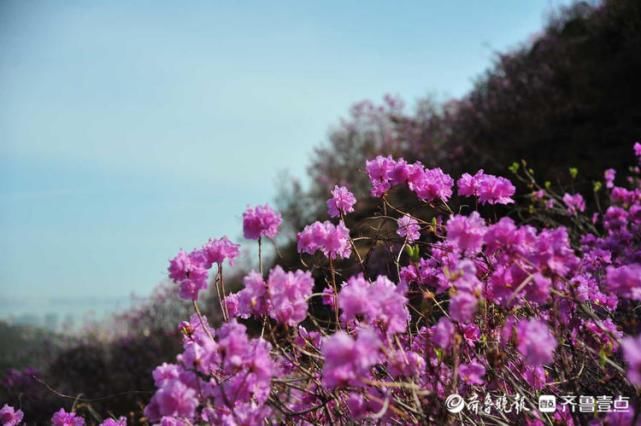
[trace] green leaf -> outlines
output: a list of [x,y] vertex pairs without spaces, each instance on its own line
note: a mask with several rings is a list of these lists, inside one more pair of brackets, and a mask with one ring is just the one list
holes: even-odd
[[405,252],[407,253],[410,258],[411,262],[416,262],[419,260],[420,256],[420,249],[418,245],[407,245],[405,248]]

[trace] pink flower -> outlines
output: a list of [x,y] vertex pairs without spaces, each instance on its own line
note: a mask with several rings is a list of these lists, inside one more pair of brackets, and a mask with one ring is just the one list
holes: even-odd
[[300,253],[314,254],[318,250],[322,251],[325,256],[331,259],[342,258],[348,258],[351,254],[351,249],[349,231],[341,220],[337,226],[328,221],[323,222],[317,222],[306,226],[297,236],[299,254]]
[[585,212],[585,202],[581,194],[576,194],[572,195],[567,193],[565,193],[563,197],[563,201],[571,214],[575,214],[578,212]]
[[189,418],[193,418],[198,402],[195,390],[187,386],[179,380],[170,380],[163,383],[162,387],[159,388],[144,411],[145,415],[152,421],[156,421],[165,416],[177,416]]
[[181,370],[178,365],[174,364],[164,363],[154,369],[152,373],[154,380],[155,385],[159,387],[169,380],[179,379],[180,374]]
[[53,426],[84,426],[85,422],[84,418],[81,417],[72,412],[67,412],[62,408],[54,414],[51,420]]
[[606,283],[608,290],[621,297],[622,297],[634,300],[641,300],[641,264],[631,264],[623,266],[615,267],[610,266],[607,268]]
[[462,196],[473,196],[478,197],[481,204],[507,204],[515,202],[511,199],[515,192],[515,187],[507,178],[494,176],[494,175],[485,174],[483,170],[479,170],[474,176],[466,173],[458,180],[457,185],[459,189],[458,193]]
[[445,202],[452,196],[452,187],[454,183],[453,179],[439,168],[431,169],[426,169],[419,163],[415,163],[408,178],[408,185],[409,189],[416,193],[420,200],[430,202],[438,200]]
[[379,349],[382,343],[372,330],[362,329],[356,340],[343,331],[338,331],[323,342],[321,351],[325,361],[322,373],[323,385],[330,389],[346,385],[361,386],[363,380],[369,377],[369,369],[379,361]]
[[239,245],[232,242],[225,236],[219,239],[210,239],[206,245],[204,246],[202,250],[206,260],[204,265],[208,270],[213,264],[222,265],[224,260],[228,260],[229,264],[232,265],[234,260],[239,254]]
[[307,300],[311,295],[314,282],[310,273],[299,270],[292,272],[285,272],[280,266],[276,266],[270,272],[267,282],[264,281],[260,274],[253,272],[249,273],[244,279],[245,288],[238,293],[227,296],[227,300],[232,300],[227,307],[231,306],[230,315],[246,318],[252,315],[259,317],[267,315],[281,323],[294,326],[305,319],[308,307]]
[[366,161],[366,168],[372,187],[371,192],[373,196],[380,197],[392,187],[391,178],[391,174],[397,163],[390,157],[384,157],[379,155],[373,160]]
[[543,367],[525,367],[522,373],[522,376],[525,380],[532,388],[536,390],[540,390],[544,388],[546,384],[546,376],[545,371]]
[[270,273],[268,281],[268,291],[270,302],[269,316],[281,323],[293,326],[304,320],[307,315],[308,306],[307,300],[311,295],[314,282],[310,272],[304,272],[300,270],[285,273],[280,266],[276,266]]
[[237,302],[238,306],[237,311],[238,315],[242,318],[248,318],[251,314],[260,317],[266,315],[268,310],[267,291],[267,285],[259,273],[252,271],[244,277],[244,289],[237,293],[236,293],[238,301]]
[[470,385],[480,385],[484,384],[483,376],[485,375],[486,369],[481,363],[476,360],[473,360],[469,363],[465,364],[461,364],[459,368],[459,373],[463,382],[464,382]]
[[557,345],[556,340],[545,323],[535,319],[529,320],[520,320],[517,325],[517,329],[516,333],[517,339],[517,349],[524,357],[525,364],[533,367],[537,367],[552,362],[555,349]]
[[432,327],[431,339],[434,344],[442,349],[447,349],[450,345],[452,341],[454,333],[454,326],[452,322],[446,317],[442,317],[437,323],[436,325]]
[[379,276],[372,284],[360,275],[348,280],[341,290],[338,298],[342,321],[349,324],[355,322],[358,317],[363,317],[366,322],[373,326],[378,326],[387,333],[392,334],[406,331],[409,314],[406,298],[390,280],[383,276]]
[[423,201],[431,202],[437,200],[447,201],[451,197],[452,193],[453,179],[439,168],[431,169],[427,169],[419,162],[411,164],[406,163],[403,159],[396,161],[391,156],[383,157],[379,155],[375,159],[366,162],[366,168],[372,187],[371,194],[376,197],[381,197],[394,185],[406,183],[411,191],[415,192],[418,197]]
[[282,222],[282,218],[280,214],[274,211],[269,205],[265,204],[265,205],[248,208],[243,214],[243,230],[245,238],[250,239],[257,240],[262,237],[274,238],[278,234],[278,229]]
[[397,234],[402,237],[405,237],[407,242],[411,244],[413,242],[420,238],[420,227],[415,219],[409,215],[405,215],[396,221],[398,225]]
[[629,337],[623,338],[621,344],[623,351],[623,356],[627,366],[627,379],[634,385],[641,386],[641,335],[635,338]]
[[193,251],[188,255],[182,250],[170,261],[170,265],[168,269],[170,278],[179,285],[179,296],[188,300],[197,300],[200,291],[207,287],[208,272],[205,266],[206,259],[202,251],[198,250]]
[[490,175],[486,175],[481,181],[480,180],[478,193],[479,199],[479,203],[484,204],[509,204],[514,202],[512,198],[515,192],[515,187],[507,178],[501,177],[497,177]]
[[345,187],[336,185],[331,192],[332,196],[327,202],[328,210],[330,217],[339,217],[345,214],[353,212],[356,199],[352,193]]
[[615,170],[610,168],[611,169],[607,169],[604,173],[604,179],[606,184],[606,188],[610,189],[614,188],[614,181],[616,176],[616,172]]
[[5,404],[0,410],[0,425],[5,426],[16,426],[22,422],[24,414],[21,410],[17,410],[11,406]]
[[636,157],[637,156],[639,159],[640,162],[641,160],[641,143],[637,142],[635,142],[633,146],[633,149]]
[[456,321],[463,323],[467,323],[473,320],[476,310],[478,301],[476,297],[467,292],[458,292],[455,296],[450,299],[449,311],[450,317]]
[[323,304],[327,306],[334,307],[336,302],[336,295],[333,288],[329,287],[327,287],[323,289],[322,293],[322,297],[321,299]]
[[458,192],[459,196],[478,196],[479,182],[480,177],[482,177],[484,173],[483,170],[480,170],[473,176],[468,173],[464,173],[457,182]]
[[447,239],[460,249],[463,252],[474,254],[478,252],[481,248],[483,243],[483,238],[487,229],[484,221],[475,210],[467,217],[460,215],[456,215],[450,218],[447,224]]

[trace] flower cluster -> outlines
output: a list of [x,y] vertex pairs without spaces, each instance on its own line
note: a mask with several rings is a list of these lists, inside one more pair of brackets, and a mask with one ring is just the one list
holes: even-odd
[[381,197],[394,186],[402,184],[407,184],[408,188],[415,193],[420,200],[430,202],[439,200],[446,201],[452,196],[453,179],[439,168],[431,169],[425,168],[420,162],[408,163],[404,159],[395,160],[391,157],[378,156],[373,160],[367,161],[366,168],[372,187],[371,194],[377,197]]
[[313,254],[320,250],[328,259],[347,258],[351,255],[350,234],[349,230],[341,220],[337,226],[328,221],[323,222],[316,222],[307,226],[297,235],[298,251],[301,253]]
[[266,283],[258,273],[252,272],[245,277],[245,288],[239,292],[228,296],[226,301],[232,316],[238,316],[245,318],[252,316],[260,317],[268,315],[277,322],[291,326],[295,326],[306,318],[308,307],[308,299],[311,295],[314,283],[310,273],[299,270],[292,272],[285,272],[280,266],[276,266],[270,273]]
[[330,217],[338,217],[354,211],[354,206],[356,203],[356,199],[352,193],[346,187],[337,185],[331,192],[332,196],[327,202],[328,210]]
[[259,424],[271,411],[265,404],[270,394],[271,380],[275,373],[276,367],[270,354],[271,345],[263,339],[252,339],[248,337],[246,327],[232,319],[217,330],[211,329],[205,317],[194,315],[190,321],[182,324],[181,329],[183,333],[183,352],[179,354],[175,364],[163,364],[155,369],[153,375],[155,383],[158,389],[145,409],[145,416],[152,422],[163,424],[192,424],[196,422],[202,422],[210,424]]
[[187,253],[181,250],[171,261],[168,269],[170,278],[179,285],[181,297],[188,300],[197,300],[200,291],[207,288],[208,280],[208,271],[215,264],[220,268],[226,259],[231,265],[239,253],[239,245],[233,243],[226,238],[228,237],[215,240],[210,239],[205,246]]
[[350,279],[343,285],[338,297],[338,304],[341,311],[341,320],[348,325],[354,325],[359,322],[359,318],[372,327],[378,327],[387,334],[401,333],[405,331],[409,320],[409,314],[407,306],[407,300],[401,289],[384,276],[380,276],[373,282],[366,281],[361,274]]
[[571,214],[575,214],[578,212],[584,212],[586,207],[585,202],[581,194],[576,194],[572,195],[567,193],[565,193],[562,198],[568,210]]
[[376,334],[369,330],[363,329],[356,339],[344,332],[340,331],[327,338],[322,345],[322,354],[326,361],[322,373],[323,384],[330,390],[338,386],[362,386],[364,380],[370,376],[370,368],[378,362],[381,343]]
[[265,205],[247,208],[243,215],[243,229],[244,237],[248,239],[257,240],[262,237],[274,238],[277,234],[282,221],[281,215],[273,210],[269,205],[265,204]]
[[54,414],[51,420],[52,426],[85,426],[85,420],[81,417],[72,412],[68,412],[61,408],[61,409]]
[[[299,258],[306,269],[287,272],[277,265],[264,277],[261,270],[244,276],[244,288],[232,294],[217,286],[225,321],[218,327],[211,327],[198,308],[197,293],[207,286],[208,271],[215,263],[221,276],[222,263],[238,256],[238,246],[223,237],[189,253],[181,252],[170,262],[169,277],[180,285],[180,295],[194,301],[195,315],[180,325],[184,346],[174,362],[160,365],[153,372],[156,391],[143,412],[151,424],[170,425],[210,424],[237,425],[288,424],[339,424],[346,415],[351,421],[366,424],[446,424],[464,421],[483,423],[497,418],[489,416],[463,420],[443,408],[448,395],[487,394],[487,401],[508,393],[528,396],[609,393],[634,396],[641,386],[641,340],[638,313],[641,291],[641,173],[633,167],[628,187],[616,186],[614,171],[605,172],[605,198],[592,216],[581,194],[559,195],[534,181],[531,173],[517,177],[533,190],[532,205],[508,218],[484,215],[461,202],[456,214],[447,202],[452,195],[453,179],[439,170],[380,156],[366,163],[374,197],[383,197],[395,185],[405,184],[422,201],[441,203],[419,206],[414,213],[385,201],[384,215],[374,215],[367,234],[354,239],[342,220],[353,210],[355,199],[345,187],[335,187],[328,205],[332,217],[341,217],[337,225],[329,221],[312,223],[297,234],[298,253],[311,254],[321,251],[325,257]],[[509,180],[480,172],[458,179],[458,195],[477,197],[479,204],[513,204],[514,187]],[[527,413],[504,412],[500,424],[584,424],[579,411],[540,412],[534,404]],[[275,236],[281,218],[266,206],[248,210],[244,216],[245,236],[254,239]],[[590,415],[591,424],[632,424],[637,406],[627,411]],[[53,424],[77,426],[84,421],[76,414],[62,410],[54,415]],[[6,405],[0,414],[6,424],[21,422],[21,413]],[[635,146],[635,153],[641,160],[641,144]],[[112,418],[106,425],[125,424]]]
[[479,170],[473,176],[465,172],[457,182],[459,196],[477,197],[480,204],[509,204],[515,201],[511,198],[515,193],[515,187],[507,178],[494,176],[495,175],[485,174],[483,170]]

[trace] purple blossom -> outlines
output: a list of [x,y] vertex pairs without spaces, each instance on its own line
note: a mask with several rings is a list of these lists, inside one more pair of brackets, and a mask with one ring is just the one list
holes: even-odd
[[606,285],[608,290],[621,297],[622,297],[634,300],[641,300],[641,264],[631,264],[618,267],[609,266],[607,269]]
[[85,422],[84,418],[81,417],[72,412],[67,412],[62,408],[54,414],[51,420],[53,426],[84,426]]
[[369,414],[381,412],[382,406],[380,395],[376,395],[375,398],[371,398],[373,391],[368,390],[369,395],[366,398],[362,393],[350,392],[345,402],[353,419],[363,419]]
[[406,238],[407,243],[412,243],[420,238],[420,227],[415,219],[409,215],[405,215],[397,220],[398,227],[397,232],[398,235]]
[[25,414],[20,410],[6,404],[0,409],[0,425],[5,426],[15,426],[19,425],[22,421]]
[[641,143],[639,142],[635,142],[633,146],[634,153],[637,158],[638,156],[640,163],[641,161]]
[[457,263],[452,275],[453,283],[452,283],[458,292],[465,292],[476,295],[480,294],[483,286],[477,277],[477,269],[473,261],[468,259],[464,259]]
[[585,202],[582,196],[578,193],[573,195],[566,193],[563,196],[563,201],[566,206],[568,210],[571,214],[575,214],[578,212],[585,212]]
[[167,380],[157,391],[144,411],[146,417],[153,421],[158,420],[164,416],[175,416],[184,417],[189,419],[193,418],[198,402],[195,390],[187,386],[179,380]]
[[276,266],[270,273],[268,281],[268,291],[270,303],[269,315],[274,319],[279,322],[290,326],[294,326],[305,319],[308,307],[307,300],[311,295],[314,282],[310,273],[299,270],[295,272],[284,272],[280,266]]
[[463,252],[474,254],[478,252],[481,248],[483,243],[483,238],[487,229],[484,221],[475,210],[469,216],[455,215],[447,222],[447,238],[451,243],[459,248]]
[[354,206],[356,203],[356,199],[353,194],[349,191],[347,187],[336,185],[331,192],[332,196],[327,202],[328,210],[330,217],[338,217],[354,211]]
[[225,259],[232,265],[234,260],[239,254],[239,245],[232,242],[225,236],[219,239],[210,239],[206,245],[204,246],[202,250],[206,260],[204,265],[208,270],[214,264],[221,265]]
[[243,215],[243,230],[245,238],[250,239],[257,240],[262,237],[274,238],[277,235],[279,226],[281,225],[282,219],[281,215],[273,210],[267,203],[265,205],[247,208]]
[[450,299],[449,311],[450,317],[456,321],[463,323],[467,323],[473,320],[476,310],[478,301],[476,297],[466,292],[458,292],[455,296]]
[[349,231],[341,220],[337,226],[328,221],[323,222],[316,222],[305,227],[297,236],[297,245],[299,253],[313,254],[318,250],[322,251],[325,256],[331,259],[344,258],[348,258],[351,254],[351,248]]
[[548,269],[552,272],[561,275],[565,275],[574,269],[578,265],[578,260],[570,244],[568,233],[566,228],[562,227],[542,230],[535,238],[533,244],[529,249],[531,252],[530,256],[532,261],[537,264],[540,268]]
[[363,380],[369,378],[369,369],[379,361],[379,349],[382,343],[372,330],[362,329],[356,340],[343,331],[338,331],[323,342],[321,351],[325,361],[322,373],[323,385],[330,389],[345,385],[360,386]]
[[366,163],[366,168],[372,187],[371,192],[373,196],[380,197],[391,188],[392,184],[390,175],[396,164],[394,160],[390,157],[384,157],[379,155],[373,160],[368,160]]
[[452,341],[454,333],[454,326],[452,322],[446,317],[442,317],[437,323],[431,330],[431,339],[434,344],[442,349],[447,349],[450,345]]
[[623,356],[627,366],[627,379],[634,385],[641,386],[641,335],[635,338],[629,337],[622,339],[621,344],[623,351]]
[[606,184],[606,188],[610,189],[614,188],[614,182],[616,175],[616,171],[613,169],[607,169],[604,173],[604,179]]
[[473,196],[478,197],[481,204],[508,204],[515,201],[511,198],[515,192],[515,187],[507,178],[494,176],[494,175],[485,174],[483,170],[479,170],[474,176],[466,173],[458,180],[457,185],[459,189],[458,193],[462,196]]
[[546,324],[536,319],[522,320],[518,322],[516,331],[517,341],[517,349],[523,355],[525,364],[533,367],[537,367],[552,362],[555,349],[557,345],[556,340],[548,328]]
[[205,257],[200,249],[187,254],[182,250],[170,261],[170,265],[168,269],[170,278],[179,285],[179,296],[188,300],[197,300],[199,292],[207,287],[208,272],[205,266]]
[[334,307],[336,304],[336,295],[333,288],[331,287],[327,287],[323,289],[322,294],[322,303],[327,306]]
[[388,157],[378,156],[374,160],[366,161],[366,168],[372,187],[372,195],[376,197],[381,197],[393,186],[398,184],[407,183],[410,190],[414,192],[420,200],[430,202],[438,200],[446,201],[451,197],[452,193],[453,179],[439,168],[431,169],[427,169],[419,162],[408,164],[402,159],[397,161],[388,156]]
[[254,315],[258,317],[266,315],[268,307],[267,294],[267,285],[259,273],[252,271],[244,277],[244,289],[237,293],[238,301],[238,315],[243,318],[247,318],[251,315]]
[[459,367],[459,373],[463,382],[464,382],[470,385],[480,385],[484,384],[483,376],[485,375],[486,369],[481,363],[476,360],[472,360],[472,361],[466,364],[461,364]]
[[354,323],[358,317],[363,317],[367,323],[381,327],[387,333],[392,334],[406,331],[409,315],[406,298],[390,280],[383,276],[379,276],[372,284],[360,275],[351,278],[343,285],[338,298],[341,311],[341,320],[345,323]]
[[478,196],[479,178],[484,174],[483,170],[480,170],[473,176],[468,173],[464,173],[457,182],[458,192],[460,196]]
[[420,163],[416,163],[416,167],[413,168],[408,179],[408,185],[409,189],[416,193],[417,197],[422,201],[432,202],[438,200],[445,202],[451,197],[452,193],[453,179],[439,168],[431,169],[425,169]]
[[[145,409],[145,415],[153,422],[166,419],[171,424],[187,421],[190,425],[202,415],[204,420],[214,424],[228,423],[232,418],[247,424],[261,424],[255,420],[269,414],[269,408],[265,406],[271,387],[271,380],[274,373],[274,365],[270,356],[271,345],[262,339],[251,339],[247,336],[246,327],[233,320],[224,324],[220,329],[204,332],[202,325],[198,327],[196,322],[202,320],[192,318],[191,324],[182,326],[188,330],[183,342],[184,352],[178,356],[180,366],[164,365],[154,371],[154,378],[159,388]],[[211,399],[213,408],[209,407],[200,414],[196,413],[199,401],[204,396]],[[204,380],[205,377],[216,377],[220,380]],[[197,370],[201,375],[194,374],[193,369]],[[230,407],[234,407],[234,415],[230,411]]]
[[543,367],[525,367],[522,373],[522,376],[529,385],[535,390],[542,390],[545,386],[547,381],[545,371]]
[[180,376],[180,368],[177,364],[173,364],[164,363],[154,369],[152,373],[154,380],[155,385],[158,387],[162,386],[166,381],[178,379]]
[[485,177],[480,180],[478,194],[480,204],[509,204],[515,201],[511,198],[515,192],[515,187],[507,178],[501,177],[497,177],[489,175],[485,175]]
[[280,266],[276,266],[270,272],[267,282],[264,281],[260,274],[252,272],[245,276],[244,281],[245,288],[236,294],[230,295],[226,298],[232,301],[230,315],[246,318],[252,315],[258,317],[267,315],[281,323],[293,326],[304,320],[307,314],[307,300],[311,295],[314,282],[310,273],[299,270],[292,272],[285,272]]

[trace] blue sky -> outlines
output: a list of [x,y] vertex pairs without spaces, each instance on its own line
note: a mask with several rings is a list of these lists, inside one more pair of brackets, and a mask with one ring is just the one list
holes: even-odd
[[462,96],[490,63],[494,53],[515,46],[540,30],[548,13],[568,1],[530,0],[366,2],[344,1],[302,2],[239,2],[103,1],[29,2],[10,0],[0,3],[0,261],[0,316],[35,309],[32,300],[44,301],[36,309],[71,309],[49,301],[65,299],[76,309],[92,309],[92,300],[125,298],[133,292],[145,296],[164,277],[167,260],[181,247],[189,249],[223,233],[240,240],[240,216],[246,205],[272,201],[279,170],[302,178],[313,147],[325,139],[328,131],[356,100],[381,98],[384,93],[398,94],[410,102],[429,93],[443,99]]

